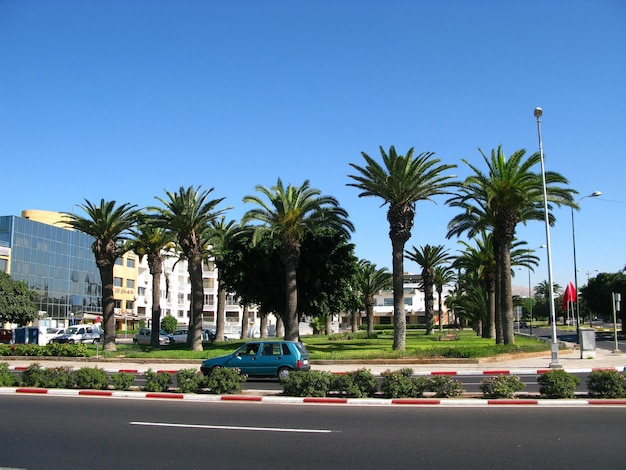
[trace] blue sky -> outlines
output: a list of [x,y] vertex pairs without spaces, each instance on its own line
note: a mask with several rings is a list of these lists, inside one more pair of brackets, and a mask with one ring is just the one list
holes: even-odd
[[[453,173],[462,178],[469,173],[461,158],[485,168],[478,147],[487,153],[501,144],[507,155],[524,148],[529,155],[539,149],[534,107],[543,107],[542,131],[547,170],[562,173],[581,197],[598,190],[603,196],[581,200],[581,211],[574,215],[579,285],[586,283],[586,272],[617,272],[626,265],[624,177],[626,170],[626,3],[621,0],[557,1],[437,0],[197,1],[56,1],[0,0],[0,171],[2,183],[0,215],[19,215],[24,208],[74,212],[82,201],[114,200],[144,206],[156,204],[154,197],[192,185],[213,188],[213,197],[225,197],[231,219],[238,220],[249,207],[241,202],[257,185],[272,186],[278,179],[300,186],[307,178],[312,186],[339,199],[356,227],[353,239],[358,257],[391,268],[391,248],[385,210],[379,200],[358,198],[358,190],[349,186],[350,163],[363,164],[362,152],[379,157],[379,148],[394,145],[400,153],[433,151],[442,162],[460,165]],[[406,247],[442,244],[457,252],[457,241],[445,239],[448,223],[456,212],[444,204],[445,198],[418,203],[413,234]],[[564,208],[553,211],[558,223],[551,230],[554,281],[564,286],[574,278],[571,210]],[[518,237],[536,248],[545,243],[545,228],[541,221],[518,227]],[[543,261],[532,276],[533,285],[548,278],[545,249],[537,251]],[[520,272],[513,284],[527,286],[527,272]],[[419,272],[417,264],[405,261],[405,270]]]

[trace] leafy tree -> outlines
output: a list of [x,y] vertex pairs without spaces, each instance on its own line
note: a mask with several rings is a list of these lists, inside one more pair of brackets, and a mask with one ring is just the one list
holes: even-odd
[[166,192],[166,198],[155,197],[164,207],[151,207],[154,226],[173,231],[176,234],[178,245],[188,263],[188,269],[191,285],[191,310],[188,339],[188,344],[192,350],[202,350],[202,317],[204,296],[202,270],[202,262],[206,256],[210,234],[210,222],[222,214],[226,209],[216,210],[217,205],[225,199],[208,199],[213,189],[203,190],[191,186],[187,188],[180,187],[178,193]]
[[414,148],[409,149],[405,156],[397,154],[395,148],[391,146],[387,155],[381,145],[379,149],[383,160],[383,166],[364,152],[360,152],[367,163],[365,167],[349,163],[359,174],[348,176],[356,182],[347,184],[361,190],[359,197],[377,197],[383,199],[383,205],[388,204],[387,217],[390,228],[389,235],[392,245],[392,271],[394,306],[394,350],[404,350],[406,346],[406,322],[403,298],[404,247],[410,237],[414,222],[416,202],[423,200],[432,200],[433,196],[444,194],[454,185],[450,180],[452,176],[442,174],[456,165],[439,164],[441,160],[433,158],[434,152],[425,152],[413,158]]
[[[515,342],[513,324],[513,305],[511,283],[511,245],[515,237],[515,231],[518,223],[533,220],[543,220],[545,216],[543,205],[543,179],[541,173],[535,173],[530,170],[541,161],[541,156],[538,152],[524,160],[525,150],[518,150],[507,159],[500,145],[497,150],[492,150],[490,159],[479,149],[488,170],[485,174],[477,167],[464,160],[473,172],[461,185],[458,195],[448,201],[451,205],[462,209],[461,220],[454,218],[450,232],[458,234],[464,231],[492,230],[496,268],[497,302],[503,322],[503,342],[507,344]],[[559,206],[563,205],[577,207],[572,196],[577,191],[563,186],[568,183],[567,179],[555,172],[546,172],[545,177],[549,203]]]
[[35,293],[29,290],[25,281],[16,281],[7,273],[0,271],[0,324],[5,323],[14,323],[20,326],[24,326],[36,318],[37,307],[35,303]]
[[[163,319],[161,323],[161,328],[166,332],[171,334],[172,333],[178,328],[178,323],[176,319],[176,318],[171,315],[167,314]],[[157,330],[157,333],[159,333],[159,330]]]
[[425,298],[425,310],[427,325],[426,334],[432,334],[433,329],[434,309],[434,298],[433,294],[435,282],[435,268],[440,265],[453,259],[446,248],[442,245],[432,246],[427,244],[417,249],[414,245],[411,251],[405,251],[406,258],[415,262],[422,268],[421,275],[421,283],[424,290]]
[[366,260],[361,260],[359,264],[359,269],[355,286],[361,298],[361,302],[365,310],[368,324],[368,335],[373,335],[374,331],[374,305],[375,301],[374,296],[381,291],[390,289],[392,285],[392,274],[388,272],[387,268],[377,268],[376,264],[370,262]]
[[443,291],[443,287],[452,283],[456,278],[455,273],[451,266],[435,266],[433,280],[435,289],[438,294],[438,315],[439,331],[442,331],[443,327],[442,323],[443,305],[443,301],[442,297]]
[[307,180],[300,187],[289,185],[285,187],[279,177],[277,184],[270,188],[259,185],[255,188],[260,195],[250,195],[243,198],[244,203],[253,203],[260,207],[247,211],[242,218],[243,225],[253,220],[261,224],[254,227],[253,241],[266,234],[280,241],[280,258],[285,270],[285,308],[280,314],[285,324],[285,340],[295,340],[299,339],[298,320],[298,300],[297,271],[300,260],[301,242],[306,234],[321,228],[332,228],[349,237],[349,232],[353,230],[353,226],[347,218],[348,214],[339,204],[337,200],[330,196],[322,196],[319,190],[310,187]]
[[160,300],[161,284],[161,275],[163,271],[163,256],[164,250],[170,246],[175,240],[175,235],[171,232],[154,226],[149,218],[141,216],[139,226],[131,232],[135,238],[129,241],[127,249],[132,251],[141,258],[147,257],[148,266],[152,279],[152,314],[151,345],[155,347],[159,346],[159,336],[161,312]]
[[113,280],[113,270],[116,259],[123,255],[127,249],[123,242],[127,239],[131,229],[137,221],[139,212],[135,208],[136,206],[125,203],[115,208],[116,201],[106,201],[101,198],[100,205],[96,205],[87,200],[79,206],[86,214],[86,218],[73,213],[63,213],[67,218],[67,223],[73,228],[95,238],[92,248],[99,271],[102,283],[102,302],[104,325],[104,340],[103,349],[107,351],[116,351],[115,330]]
[[587,303],[589,309],[603,318],[612,320],[613,312],[612,297],[612,293],[620,293],[622,298],[621,312],[618,312],[624,324],[624,308],[623,306],[626,301],[626,273],[622,272],[616,273],[600,273],[594,278],[589,279],[588,285],[581,288],[581,293],[582,297]]

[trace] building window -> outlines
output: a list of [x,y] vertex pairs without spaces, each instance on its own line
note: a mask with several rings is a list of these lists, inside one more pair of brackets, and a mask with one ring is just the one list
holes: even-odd
[[122,258],[116,258],[115,261],[115,265],[120,266],[124,265],[123,264]]
[[413,304],[413,299],[410,297],[404,297],[404,305],[408,306],[412,306]]
[[183,318],[184,316],[184,310],[178,310],[178,318]]
[[133,258],[128,258],[127,261],[126,266],[129,268],[134,268],[135,266],[135,259]]
[[382,300],[384,301],[383,305],[388,307],[390,306],[394,306],[393,302],[393,298],[391,297],[387,297]]
[[146,292],[146,288],[144,287],[138,287],[138,296],[145,296]]
[[125,302],[126,306],[126,310],[130,310],[131,311],[133,310],[134,302],[135,301],[128,300],[126,301]]
[[203,281],[203,285],[205,289],[213,289],[215,284],[215,282],[214,278],[204,278]]
[[185,293],[180,293],[180,291],[177,295],[179,305],[180,304],[184,303],[185,299]]
[[123,279],[118,277],[115,277],[114,280],[114,287],[122,287],[123,285]]
[[134,289],[135,285],[135,283],[134,279],[127,279],[126,282],[126,287],[130,289]]

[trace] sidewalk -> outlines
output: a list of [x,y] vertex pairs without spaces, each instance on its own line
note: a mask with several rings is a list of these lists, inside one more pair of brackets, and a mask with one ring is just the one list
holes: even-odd
[[[493,373],[526,374],[533,374],[550,369],[551,357],[550,350],[536,355],[527,355],[522,358],[515,358],[509,355],[482,360],[448,360],[416,361],[348,361],[311,361],[313,370],[325,370],[335,373],[341,373],[366,368],[376,375],[387,370],[395,370],[403,368],[410,368],[418,375],[440,374],[461,375]],[[54,367],[67,366],[75,368],[96,367],[115,372],[119,371],[144,372],[149,369],[156,371],[174,371],[200,367],[200,360],[179,360],[157,359],[146,361],[134,359],[72,358],[22,358],[0,357],[0,362],[7,362],[11,370],[25,368],[38,361],[43,367]],[[579,350],[570,349],[559,351],[559,363],[566,372],[590,372],[596,369],[615,369],[621,372],[626,369],[626,353],[618,353],[598,348],[594,358],[581,359]]]

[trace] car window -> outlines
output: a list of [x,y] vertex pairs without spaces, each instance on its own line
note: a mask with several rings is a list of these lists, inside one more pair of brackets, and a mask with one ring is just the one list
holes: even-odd
[[252,356],[257,354],[259,348],[259,344],[255,343],[251,343],[253,344],[248,344],[237,353],[240,355],[248,355]]
[[282,343],[282,347],[283,355],[291,355],[291,352],[289,348],[288,344],[284,343]]
[[268,343],[263,346],[262,355],[267,356],[271,356],[280,355],[281,351],[280,344],[276,343]]
[[300,353],[303,354],[308,355],[308,350],[307,352],[305,345],[301,343],[295,343],[296,346]]

